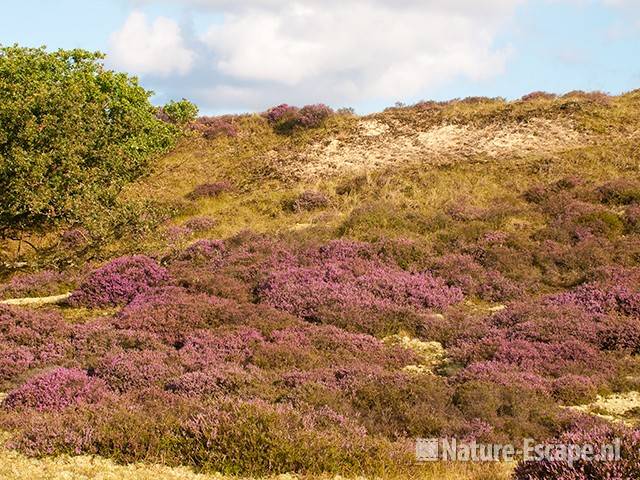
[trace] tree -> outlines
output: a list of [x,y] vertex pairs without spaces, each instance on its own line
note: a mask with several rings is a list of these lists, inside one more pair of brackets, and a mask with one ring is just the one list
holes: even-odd
[[178,125],[185,125],[195,120],[199,110],[197,106],[186,99],[183,99],[179,101],[171,101],[159,109],[159,118]]
[[0,238],[11,238],[26,232],[41,232],[54,225],[77,218],[82,214],[83,205],[98,203],[103,206],[113,202],[123,186],[147,172],[151,158],[173,145],[177,134],[176,128],[157,119],[154,108],[149,101],[151,93],[140,87],[136,78],[106,69],[102,63],[103,54],[80,50],[47,52],[45,48],[24,48],[17,46],[0,47]]

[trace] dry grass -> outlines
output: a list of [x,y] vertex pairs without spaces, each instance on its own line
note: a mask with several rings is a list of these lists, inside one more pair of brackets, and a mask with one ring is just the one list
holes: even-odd
[[[0,479],[5,480],[201,480],[241,480],[237,478],[220,475],[207,475],[197,474],[186,468],[170,468],[158,465],[140,464],[118,465],[109,460],[97,457],[85,456],[70,457],[66,456],[38,459],[28,458],[13,451],[0,450]],[[511,469],[511,465],[436,464],[425,468],[425,472],[412,477],[397,477],[397,480],[508,480]],[[339,476],[315,476],[279,475],[268,480],[348,480]],[[367,480],[362,477],[352,480]],[[396,480],[395,476],[389,480]]]

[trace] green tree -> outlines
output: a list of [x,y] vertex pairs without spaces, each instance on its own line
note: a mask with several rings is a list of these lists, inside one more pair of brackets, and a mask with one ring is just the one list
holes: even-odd
[[38,232],[60,223],[79,218],[83,212],[83,205],[94,204],[107,205],[114,201],[121,188],[147,171],[151,158],[173,145],[177,135],[176,128],[158,120],[149,99],[151,93],[140,86],[136,78],[106,69],[102,62],[103,55],[82,50],[48,52],[45,48],[24,48],[17,46],[0,47],[0,238],[15,236],[24,232]]
[[165,114],[169,122],[179,125],[184,125],[195,120],[198,114],[199,110],[197,106],[183,97],[183,99],[179,101],[171,101],[161,108],[161,112]]

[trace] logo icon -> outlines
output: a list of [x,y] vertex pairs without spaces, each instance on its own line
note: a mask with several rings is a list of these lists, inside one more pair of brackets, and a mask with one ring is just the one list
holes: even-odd
[[439,443],[438,439],[424,439],[420,438],[416,440],[416,461],[421,462],[437,461],[439,457]]

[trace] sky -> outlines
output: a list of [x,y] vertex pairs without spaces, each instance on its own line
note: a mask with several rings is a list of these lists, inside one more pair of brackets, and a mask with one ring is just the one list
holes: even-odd
[[473,96],[499,96],[511,99],[539,90],[561,93],[573,90],[599,90],[614,94],[640,88],[640,0],[90,0],[0,0],[0,44],[69,49],[80,48],[105,52],[107,67],[139,76],[143,86],[155,92],[153,103],[162,104],[169,100],[185,98],[197,103],[204,114],[262,111],[281,102],[298,105],[323,102],[336,108],[351,107],[360,113],[378,111],[397,102],[409,104],[422,100],[443,100]]

